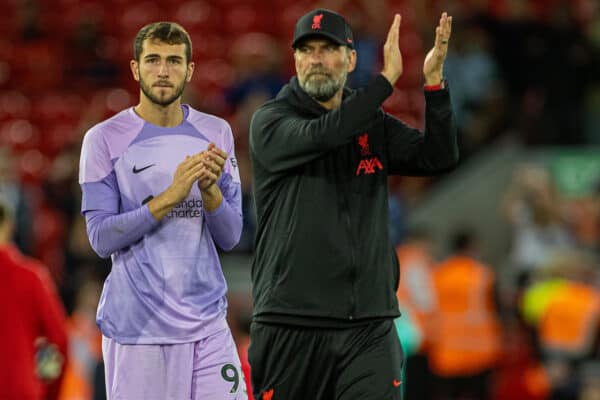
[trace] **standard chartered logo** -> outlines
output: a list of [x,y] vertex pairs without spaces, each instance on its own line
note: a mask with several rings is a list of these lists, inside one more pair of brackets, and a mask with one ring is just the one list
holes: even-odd
[[166,216],[168,218],[198,218],[202,217],[202,199],[188,199],[190,200],[185,200],[177,204]]

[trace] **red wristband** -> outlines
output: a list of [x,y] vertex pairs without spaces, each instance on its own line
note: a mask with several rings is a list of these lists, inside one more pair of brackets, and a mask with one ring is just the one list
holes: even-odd
[[430,85],[424,85],[424,90],[427,91],[438,91],[443,89],[443,87],[442,83],[438,83],[440,84]]

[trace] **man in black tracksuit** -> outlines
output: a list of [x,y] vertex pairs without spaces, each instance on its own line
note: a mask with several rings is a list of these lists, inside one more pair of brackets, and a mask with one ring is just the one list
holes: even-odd
[[329,10],[317,9],[301,17],[296,26],[293,45],[297,73],[274,100],[263,105],[253,115],[250,132],[250,147],[258,222],[255,257],[252,269],[254,312],[249,353],[254,397],[259,400],[296,399],[325,400],[400,399],[402,353],[392,320],[399,315],[396,294],[399,277],[397,260],[388,235],[387,176],[392,174],[413,175],[431,175],[450,170],[459,160],[448,88],[442,78],[442,69],[451,29],[451,18],[444,13],[436,30],[436,41],[424,64],[426,109],[426,129],[424,133],[409,127],[380,109],[402,71],[402,57],[398,48],[400,16],[396,14],[384,48],[384,69],[364,90],[352,91],[344,87],[347,74],[354,69],[356,58],[351,30],[342,16]]

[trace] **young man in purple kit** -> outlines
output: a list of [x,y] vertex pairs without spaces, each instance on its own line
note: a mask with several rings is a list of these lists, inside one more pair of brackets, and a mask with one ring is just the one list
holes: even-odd
[[199,112],[181,103],[181,95],[194,70],[190,37],[181,26],[166,21],[144,26],[136,35],[131,69],[134,79],[140,83],[140,100],[138,104],[91,128],[84,138],[81,155],[79,182],[83,192],[82,209],[92,247],[102,257],[112,257],[112,271],[105,282],[97,313],[97,322],[102,332],[107,394],[110,400],[160,400],[171,399],[234,400],[247,398],[240,362],[226,318],[226,285],[215,246],[228,251],[238,243],[242,227],[240,179],[234,152],[234,143],[230,126],[222,119]]

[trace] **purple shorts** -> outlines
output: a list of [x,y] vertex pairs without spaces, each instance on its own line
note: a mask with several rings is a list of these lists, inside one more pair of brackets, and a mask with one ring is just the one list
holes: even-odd
[[103,337],[102,347],[105,366],[107,399],[110,400],[247,400],[246,387],[236,346],[228,327],[198,342],[167,345],[122,345],[109,338]]

